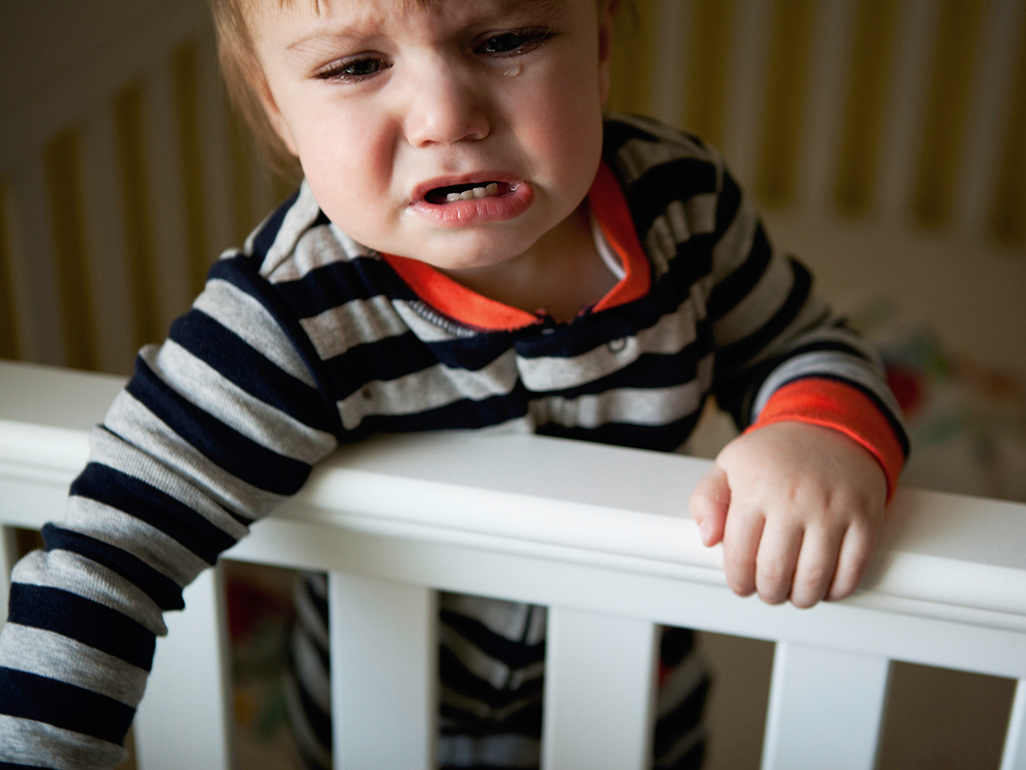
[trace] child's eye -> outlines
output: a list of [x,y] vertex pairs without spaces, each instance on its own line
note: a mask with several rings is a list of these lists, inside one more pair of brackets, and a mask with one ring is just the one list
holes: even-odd
[[490,36],[475,48],[475,52],[494,55],[518,55],[534,49],[550,38],[552,34],[549,29],[524,29],[522,30],[513,30]]
[[378,58],[364,57],[333,62],[318,70],[313,74],[317,79],[326,80],[334,80],[346,82],[362,80],[377,74],[388,67],[387,63]]

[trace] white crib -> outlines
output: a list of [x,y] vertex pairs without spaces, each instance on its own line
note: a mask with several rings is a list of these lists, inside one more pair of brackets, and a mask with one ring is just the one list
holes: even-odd
[[[763,769],[873,768],[887,696],[890,661],[901,660],[1018,679],[1000,770],[1026,770],[1026,505],[912,490],[897,494],[871,574],[855,597],[807,611],[735,597],[725,585],[719,549],[705,550],[686,511],[686,498],[708,462],[687,457],[522,436],[440,434],[378,439],[340,453],[318,470],[299,496],[226,554],[230,558],[330,573],[332,676],[336,768],[432,768],[435,711],[435,590],[452,590],[549,606],[542,763],[547,770],[645,768],[653,734],[655,624],[670,624],[777,642],[762,760]],[[116,378],[7,362],[0,365],[0,516],[6,543],[0,573],[8,575],[13,526],[35,528],[60,515],[68,485],[86,459],[88,426],[99,420],[122,381]],[[232,768],[232,727],[222,585],[216,570],[186,589],[186,611],[168,615],[169,636],[158,643],[154,672],[136,722],[137,757],[142,770]]]
[[[550,605],[545,700],[545,768],[643,768],[651,736],[654,623],[673,624],[777,642],[762,761],[764,768],[872,768],[887,698],[889,661],[906,661],[1018,679],[1001,770],[1026,769],[1026,507],[1022,505],[905,490],[898,495],[873,574],[857,597],[807,612],[735,598],[725,587],[717,551],[702,550],[683,504],[703,461],[537,438],[443,435],[374,440],[324,466],[298,498],[230,553],[232,559],[331,571],[333,611],[346,617],[332,641],[337,766],[361,769],[431,767],[434,590],[456,590]],[[829,297],[902,291],[909,308],[984,361],[1021,368],[1026,341],[1026,225],[1023,156],[1008,149],[1026,142],[1026,0],[633,0],[640,19],[632,67],[619,67],[618,107],[643,111],[711,136],[765,210],[776,241],[810,262]],[[242,141],[220,91],[207,12],[203,0],[37,0],[0,7],[0,357],[127,374],[137,345],[158,339],[189,302],[217,250],[237,243],[284,192]],[[12,530],[60,518],[68,483],[85,461],[85,430],[100,419],[121,379],[4,362],[0,367],[0,574],[6,580],[14,550]],[[187,590],[188,612],[173,614],[136,727],[140,766],[147,770],[232,766],[221,573],[214,572]],[[939,200],[923,194],[924,166],[942,154]],[[969,85],[946,94],[947,114],[932,91],[955,70]],[[852,73],[876,60],[887,65],[856,88]],[[875,137],[868,148],[849,144],[852,126]],[[799,52],[801,77],[788,79],[787,50]],[[781,118],[767,94],[800,108]],[[890,29],[888,48],[865,29]],[[932,136],[938,115],[950,131]],[[766,164],[779,147],[786,164]]]

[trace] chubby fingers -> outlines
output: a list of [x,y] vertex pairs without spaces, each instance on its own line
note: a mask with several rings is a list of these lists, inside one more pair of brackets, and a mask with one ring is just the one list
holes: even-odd
[[704,545],[711,546],[721,541],[724,535],[724,529],[731,498],[727,475],[719,465],[714,465],[712,469],[699,481],[689,498],[689,509],[698,527]]
[[825,597],[829,601],[842,599],[853,593],[858,587],[865,575],[875,547],[877,535],[876,530],[859,521],[851,525],[845,533],[840,548],[838,562],[833,581]]
[[760,510],[736,504],[730,510],[724,530],[723,543],[724,568],[728,586],[740,596],[749,596],[757,590],[757,560],[766,520]]
[[[796,522],[780,516],[767,519],[759,545],[756,560],[756,589],[761,599],[770,604],[780,604],[792,596],[792,586],[797,577],[797,568],[800,558],[805,549],[805,540],[803,528]],[[823,586],[824,594],[829,583]]]
[[790,596],[791,601],[796,607],[809,608],[826,598],[835,578],[843,533],[836,533],[817,527],[806,529],[798,556]]
[[760,599],[770,604],[779,604],[789,600],[797,607],[808,608],[836,592],[838,598],[848,595],[858,584],[862,574],[858,570],[858,548],[852,547],[850,556],[845,560],[846,568],[839,580],[835,578],[839,562],[838,553],[841,546],[841,534],[834,535],[820,528],[807,528],[783,518],[767,518],[756,512],[732,511],[728,517],[724,539],[724,566],[728,584],[732,590],[742,596],[758,593]]

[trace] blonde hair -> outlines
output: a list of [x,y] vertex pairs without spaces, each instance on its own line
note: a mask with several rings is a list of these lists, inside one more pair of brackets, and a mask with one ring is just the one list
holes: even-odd
[[[209,0],[216,33],[218,56],[230,100],[250,128],[262,157],[274,171],[287,177],[298,178],[300,172],[297,159],[290,154],[268,119],[257,91],[262,74],[251,33],[248,16],[259,3],[273,0]],[[394,0],[398,11],[402,11],[412,7],[431,5],[436,0]],[[308,2],[319,12],[321,0],[275,0],[280,8],[291,8],[298,2]]]

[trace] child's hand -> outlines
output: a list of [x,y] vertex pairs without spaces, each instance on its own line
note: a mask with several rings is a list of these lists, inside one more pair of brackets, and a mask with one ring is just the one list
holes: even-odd
[[798,607],[807,608],[824,599],[835,600],[852,594],[865,574],[882,521],[887,489],[885,473],[870,453],[839,431],[798,422],[779,422],[738,437],[721,451],[714,467],[699,483],[690,497],[690,507],[706,546],[724,542],[724,567],[730,588],[743,597],[757,592],[764,601],[775,605],[789,599]]

